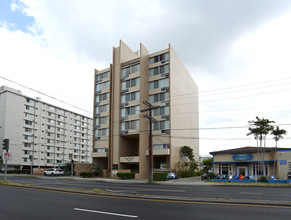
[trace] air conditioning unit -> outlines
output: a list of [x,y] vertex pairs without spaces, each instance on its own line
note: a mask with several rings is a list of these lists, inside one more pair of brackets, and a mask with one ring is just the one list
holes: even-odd
[[125,93],[129,91],[129,89],[125,89],[121,91],[121,93]]
[[162,60],[164,61],[161,61],[161,65],[162,64],[166,63],[166,60]]
[[159,74],[162,76],[160,77],[165,77],[165,74],[163,73]]
[[169,72],[167,72],[166,74],[165,72],[165,77],[169,77]]
[[163,115],[162,114],[161,119],[169,119],[169,115]]
[[162,86],[161,91],[168,91],[169,89],[169,87],[163,87]]
[[128,134],[128,130],[124,131],[121,131],[121,135],[123,135]]
[[96,113],[96,115],[97,117],[101,115],[101,113]]

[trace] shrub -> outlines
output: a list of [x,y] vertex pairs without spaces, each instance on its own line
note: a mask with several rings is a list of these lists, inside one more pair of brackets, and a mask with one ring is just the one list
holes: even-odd
[[80,172],[79,175],[84,178],[88,177],[86,178],[88,178],[93,176],[94,174],[94,172],[89,171],[87,172]]
[[260,178],[261,182],[268,182],[268,178],[265,176],[261,176]]
[[203,171],[196,171],[198,172],[194,172],[194,176],[201,176],[203,173]]
[[22,169],[24,170],[7,170],[7,174],[30,174],[31,171],[30,170],[26,170]]
[[153,175],[153,181],[167,181],[168,180],[167,175],[168,177],[168,173],[166,172],[154,172]]
[[131,172],[132,173],[117,173],[118,178],[123,179],[134,179],[135,177],[135,173]]
[[207,179],[214,179],[215,178],[215,174],[213,173],[208,173],[207,175]]

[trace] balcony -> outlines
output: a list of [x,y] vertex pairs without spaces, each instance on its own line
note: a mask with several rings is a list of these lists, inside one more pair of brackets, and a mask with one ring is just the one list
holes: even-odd
[[[161,155],[170,155],[170,149],[168,148],[166,149],[153,149],[153,154],[154,156]],[[148,157],[149,153],[149,150],[146,150],[146,154]]]
[[92,157],[95,158],[108,157],[108,152],[92,152]]
[[139,156],[128,156],[126,157],[120,157],[120,163],[139,163]]

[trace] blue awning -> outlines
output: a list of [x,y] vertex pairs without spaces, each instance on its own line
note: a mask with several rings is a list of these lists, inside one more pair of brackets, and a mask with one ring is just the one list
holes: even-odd
[[[263,161],[251,161],[247,160],[249,161],[213,161],[213,163],[254,163],[263,162]],[[276,162],[279,160],[264,160],[265,163],[266,162]]]

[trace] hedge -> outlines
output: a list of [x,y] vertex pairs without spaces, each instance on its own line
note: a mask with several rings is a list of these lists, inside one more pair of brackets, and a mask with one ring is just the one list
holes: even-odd
[[131,172],[132,173],[117,173],[118,178],[123,179],[134,179],[135,177],[135,173]]
[[[29,174],[32,172],[29,170],[22,169],[24,170],[7,170],[7,174]],[[4,171],[1,171],[1,173],[4,173]]]
[[153,181],[166,181],[168,180],[167,176],[168,178],[168,172],[154,172],[153,175]]
[[94,176],[94,172],[89,171],[87,172],[80,172],[79,175],[84,178],[85,178],[88,177],[86,178]]

